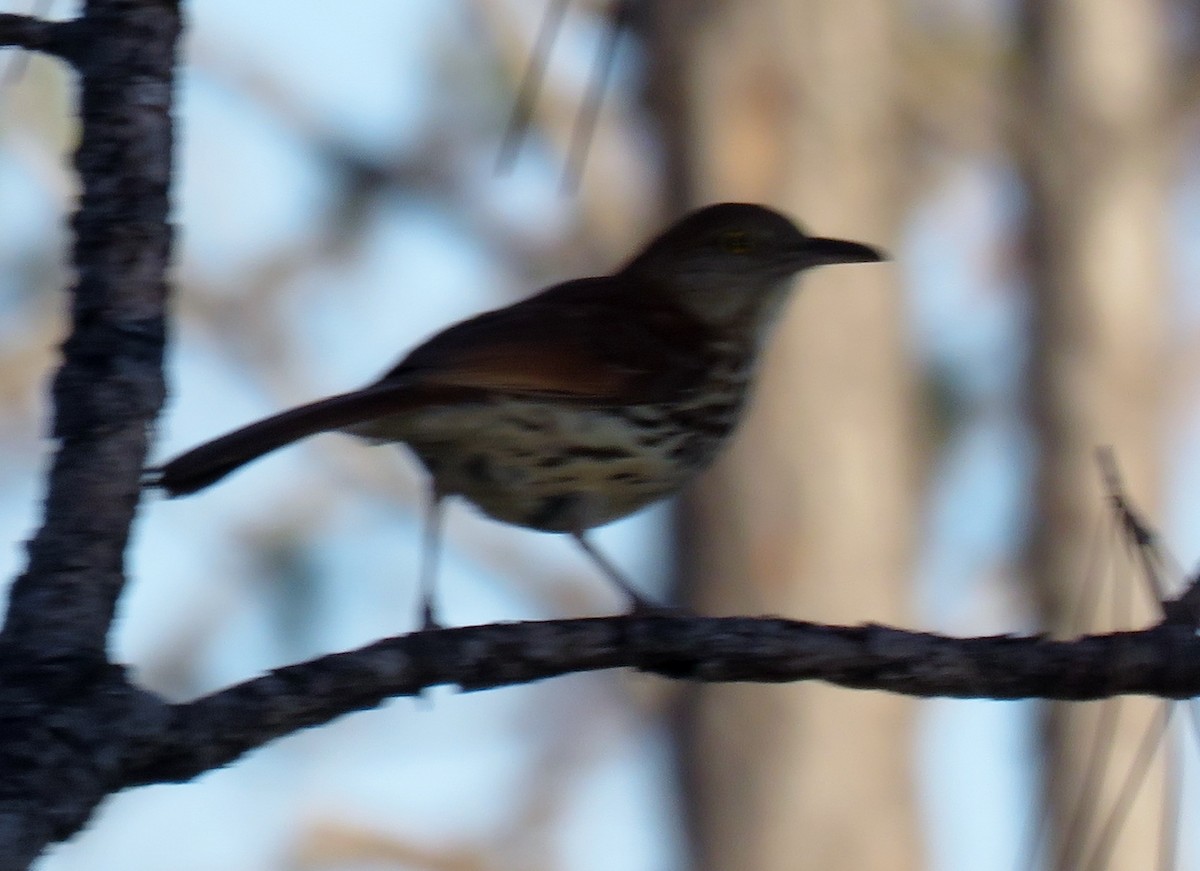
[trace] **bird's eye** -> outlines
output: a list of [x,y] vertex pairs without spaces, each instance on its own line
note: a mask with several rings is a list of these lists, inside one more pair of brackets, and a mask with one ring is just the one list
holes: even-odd
[[752,250],[753,244],[749,235],[745,231],[737,230],[732,230],[724,233],[719,237],[719,244],[723,251],[733,254],[746,254]]

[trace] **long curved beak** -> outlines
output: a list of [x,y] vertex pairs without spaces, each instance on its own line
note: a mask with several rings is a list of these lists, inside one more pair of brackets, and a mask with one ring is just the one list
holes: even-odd
[[888,259],[886,254],[876,248],[857,242],[821,237],[808,237],[798,254],[803,259],[806,266],[815,266],[845,263],[876,262]]

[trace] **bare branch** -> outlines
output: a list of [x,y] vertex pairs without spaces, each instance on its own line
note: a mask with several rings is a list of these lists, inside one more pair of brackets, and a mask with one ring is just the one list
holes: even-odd
[[551,49],[561,27],[569,0],[550,0],[530,53],[530,61],[518,85],[515,103],[509,118],[498,154],[497,171],[506,172],[511,170],[522,145],[532,125],[535,104],[545,76]]
[[77,29],[75,21],[49,21],[25,15],[11,14],[0,14],[0,48],[8,47],[19,48],[55,55],[68,60],[72,60],[74,39]]
[[604,39],[593,64],[591,76],[572,132],[562,179],[561,188],[564,193],[573,193],[578,190],[591,144],[595,134],[604,98],[615,61],[620,40],[629,26],[633,11],[628,0],[618,0],[606,26]]
[[[72,293],[70,334],[62,346],[63,362],[53,381],[54,433],[58,446],[51,469],[43,524],[28,546],[28,568],[14,583],[2,637],[6,643],[46,655],[103,650],[117,599],[124,585],[123,556],[137,499],[149,428],[165,395],[163,371],[165,275],[172,236],[167,218],[173,135],[169,114],[180,16],[173,2],[91,2],[75,26],[85,51],[79,53],[81,137],[74,161],[81,181],[80,205],[73,218],[76,283]],[[13,17],[0,18],[0,33],[13,22]],[[38,32],[27,19],[26,33]]]
[[1167,559],[1166,552],[1151,527],[1134,508],[1125,493],[1114,451],[1110,448],[1102,448],[1097,453],[1097,459],[1111,504],[1126,537],[1138,554],[1146,581],[1151,585],[1153,595],[1160,602],[1166,621],[1194,628],[1200,628],[1200,576],[1190,578],[1184,590],[1175,598],[1169,597],[1163,576],[1163,565]]
[[711,618],[676,615],[633,616],[491,625],[429,631],[387,639],[363,648],[277,669],[263,676],[173,708],[170,721],[153,741],[143,738],[126,767],[125,785],[185,780],[233,760],[268,741],[353,711],[374,707],[389,697],[413,695],[436,685],[456,685],[466,690],[490,689],[584,671],[623,667],[700,682],[778,682],[810,680],[911,695],[1013,699],[1031,697],[1083,700],[1122,694],[1146,694],[1177,698],[1200,694],[1200,639],[1184,628],[1165,625],[1141,631],[1058,641],[1035,637],[954,638],[878,626],[844,627],[768,618]]

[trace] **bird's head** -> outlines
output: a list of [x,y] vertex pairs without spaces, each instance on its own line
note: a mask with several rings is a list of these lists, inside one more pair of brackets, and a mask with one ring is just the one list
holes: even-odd
[[787,217],[769,208],[754,204],[726,203],[706,206],[685,216],[654,239],[623,268],[625,273],[674,295],[679,303],[704,320],[719,323],[749,315],[757,319],[778,309],[794,275],[808,268],[831,264],[881,261],[885,256],[875,249],[861,243],[807,235]]

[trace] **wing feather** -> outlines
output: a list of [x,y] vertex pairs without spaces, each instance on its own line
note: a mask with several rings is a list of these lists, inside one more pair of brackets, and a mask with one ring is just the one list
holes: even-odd
[[544,397],[596,407],[670,401],[700,383],[707,373],[706,339],[699,324],[632,281],[595,277],[561,284],[517,304],[451,326],[413,351],[377,382],[362,389],[290,409],[207,442],[146,473],[146,484],[180,496],[210,485],[251,460],[308,435],[331,430],[368,431],[371,423],[433,406],[487,402],[498,397]]
[[675,307],[649,304],[655,297],[609,277],[578,280],[559,285],[513,306],[477,316],[447,329],[413,351],[379,381],[380,385],[394,379],[447,386],[477,388],[510,395],[567,397],[598,405],[660,401],[703,375],[707,365],[702,326]]

